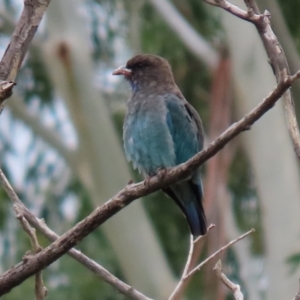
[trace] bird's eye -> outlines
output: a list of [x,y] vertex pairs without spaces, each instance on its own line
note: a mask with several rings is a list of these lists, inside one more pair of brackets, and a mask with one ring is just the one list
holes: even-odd
[[139,68],[143,67],[143,63],[139,63],[138,66]]

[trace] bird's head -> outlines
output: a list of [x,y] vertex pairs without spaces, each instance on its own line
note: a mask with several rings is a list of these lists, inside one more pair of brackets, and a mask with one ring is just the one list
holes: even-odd
[[123,75],[129,81],[133,91],[134,92],[138,90],[147,88],[148,89],[154,88],[159,89],[170,87],[174,85],[174,80],[171,68],[168,62],[163,58],[155,55],[147,54],[140,54],[142,55],[137,55],[127,61],[126,65],[118,68],[113,72],[113,75]]

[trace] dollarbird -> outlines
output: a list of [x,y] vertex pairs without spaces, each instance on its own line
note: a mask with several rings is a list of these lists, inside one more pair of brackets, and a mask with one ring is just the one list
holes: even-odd
[[[123,75],[130,83],[132,94],[127,103],[127,110],[123,127],[123,134],[124,146],[127,159],[132,162],[134,168],[138,170],[146,178],[156,175],[159,170],[176,166],[185,162],[197,153],[203,149],[203,131],[201,119],[196,111],[186,100],[174,80],[170,64],[164,58],[149,54],[142,54],[133,57],[123,66],[114,71],[112,75]],[[163,191],[176,202],[187,219],[193,237],[206,234],[207,230],[206,219],[203,206],[203,191],[199,168],[188,179],[180,181],[164,188]]]

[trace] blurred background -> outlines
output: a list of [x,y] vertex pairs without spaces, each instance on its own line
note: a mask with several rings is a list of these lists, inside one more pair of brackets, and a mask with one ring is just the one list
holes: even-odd
[[[142,179],[125,160],[122,143],[122,125],[130,89],[124,79],[111,76],[112,71],[137,53],[152,53],[165,57],[172,66],[176,81],[185,96],[197,109],[203,121],[206,133],[206,145],[233,123],[254,107],[275,87],[276,83],[261,42],[253,26],[217,8],[196,0],[181,1],[177,0],[52,0],[17,78],[17,85],[0,118],[0,164],[25,205],[37,216],[45,219],[46,223],[58,234],[62,234],[125,186],[130,179],[137,181]],[[246,299],[291,299],[298,291],[300,254],[300,189],[299,166],[287,131],[283,106],[279,100],[276,106],[254,125],[251,130],[241,134],[203,167],[205,206],[208,222],[217,225],[202,242],[199,262],[229,241],[253,227],[256,232],[222,254],[223,269],[227,276],[241,286]],[[77,248],[118,277],[153,299],[167,299],[181,275],[189,249],[189,230],[186,222],[177,206],[159,191],[130,205],[81,242]],[[64,256],[45,270],[43,274],[48,292],[47,299],[124,299],[126,298],[71,258]],[[261,9],[270,11],[272,26],[284,48],[292,71],[299,70],[300,32],[299,20],[300,2],[291,0],[257,0]],[[5,192],[0,189],[0,272],[4,271],[21,260],[25,252],[30,249],[30,243],[15,217],[12,206]],[[212,271],[216,258],[192,279],[182,299],[234,299]],[[4,52],[22,8],[23,0],[5,0],[0,2],[0,52]],[[2,298],[6,300],[34,299],[34,279],[29,279]],[[299,115],[300,84],[296,83],[292,90]],[[45,238],[37,234],[42,247],[49,244]],[[233,0],[234,4],[243,6],[242,1]]]

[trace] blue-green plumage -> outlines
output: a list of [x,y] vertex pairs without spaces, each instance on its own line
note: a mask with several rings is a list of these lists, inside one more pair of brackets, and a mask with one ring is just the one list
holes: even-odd
[[[176,85],[169,65],[166,60],[154,55],[139,55],[128,61],[126,66],[115,71],[114,74],[122,74],[130,81],[133,93],[128,102],[128,110],[125,118],[123,130],[124,145],[127,158],[145,176],[154,176],[159,169],[173,167],[186,161],[203,149],[203,133],[201,121],[196,111],[185,99]],[[179,206],[187,218],[191,231],[194,236],[206,234],[206,221],[202,201],[203,195],[200,172],[196,171],[189,179],[171,185],[163,189]]]

